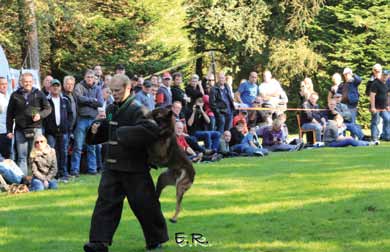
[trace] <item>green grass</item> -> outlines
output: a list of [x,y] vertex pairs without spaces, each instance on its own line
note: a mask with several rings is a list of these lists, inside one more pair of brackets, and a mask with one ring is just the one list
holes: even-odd
[[[226,159],[217,163],[196,165],[197,175],[194,185],[186,195],[183,204],[184,208],[177,224],[167,224],[171,240],[166,245],[164,251],[221,252],[264,251],[272,252],[291,251],[363,252],[390,251],[390,160],[389,156],[390,144],[367,148],[319,149],[293,153],[274,153],[265,158],[244,158]],[[60,251],[80,251],[83,244],[88,238],[89,224],[97,192],[98,177],[81,176],[75,183],[60,186],[60,190],[12,196],[0,195],[0,252],[29,251],[49,252]],[[138,223],[126,204],[119,228],[116,233],[111,251],[123,252],[132,251],[144,251],[144,240]],[[174,240],[176,232],[203,234],[212,245],[208,247],[179,247]],[[174,187],[164,190],[161,200],[163,211],[168,219],[174,212]],[[161,171],[153,171],[154,179]]]

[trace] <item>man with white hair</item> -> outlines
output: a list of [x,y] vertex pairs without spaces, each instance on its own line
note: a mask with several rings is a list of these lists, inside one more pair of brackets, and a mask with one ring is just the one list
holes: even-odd
[[337,93],[341,93],[342,95],[342,103],[346,104],[350,110],[352,115],[352,123],[356,122],[357,111],[357,107],[359,99],[359,94],[358,87],[361,83],[361,79],[358,75],[354,74],[353,75],[352,69],[347,67],[343,71],[344,83],[340,84],[338,88]]
[[371,84],[370,91],[370,109],[372,117],[371,122],[371,136],[373,141],[378,141],[379,135],[379,127],[378,127],[381,117],[383,120],[383,129],[382,138],[388,142],[390,139],[390,112],[389,114],[390,106],[390,97],[387,95],[390,91],[389,87],[385,84],[384,79],[382,72],[382,66],[379,64],[375,64],[373,67],[373,73],[374,79]]

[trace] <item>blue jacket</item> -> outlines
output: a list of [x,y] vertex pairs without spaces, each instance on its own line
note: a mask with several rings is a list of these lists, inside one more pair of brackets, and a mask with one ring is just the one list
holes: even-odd
[[342,103],[346,104],[350,107],[357,107],[359,99],[359,95],[358,86],[359,86],[361,82],[361,78],[357,75],[353,75],[353,78],[349,81],[340,85],[337,92],[343,94]]
[[60,97],[60,124],[58,127],[56,123],[55,112],[54,104],[51,97],[50,96],[48,100],[51,107],[52,111],[46,119],[45,117],[44,123],[45,133],[49,135],[64,134],[66,134],[70,132],[72,125],[73,115],[69,99],[67,97],[61,96]]

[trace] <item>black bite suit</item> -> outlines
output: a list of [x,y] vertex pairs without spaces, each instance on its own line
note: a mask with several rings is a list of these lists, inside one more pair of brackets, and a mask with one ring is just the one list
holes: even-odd
[[102,175],[98,191],[98,196],[91,222],[90,237],[90,242],[103,242],[111,244],[114,233],[120,221],[123,205],[123,200],[126,197],[131,208],[141,225],[143,231],[147,246],[152,247],[157,244],[162,243],[168,240],[167,228],[166,224],[149,170],[146,148],[157,139],[159,131],[157,125],[153,122],[145,119],[146,110],[132,97],[128,97],[122,104],[112,104],[106,108],[107,119],[97,120],[100,124],[97,134],[93,135],[89,130],[87,136],[87,144],[97,144],[105,142],[108,144],[106,156],[105,170]]

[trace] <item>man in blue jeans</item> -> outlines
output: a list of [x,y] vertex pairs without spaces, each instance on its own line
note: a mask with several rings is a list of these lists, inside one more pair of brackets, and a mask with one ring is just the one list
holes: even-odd
[[187,122],[188,127],[190,135],[195,137],[199,140],[204,140],[205,148],[213,150],[213,152],[217,152],[219,148],[219,141],[221,134],[217,131],[211,131],[207,130],[210,123],[210,119],[204,110],[204,105],[203,98],[199,96],[196,100],[194,105],[191,110],[189,110]]
[[[83,81],[76,85],[74,92],[77,102],[78,110],[77,124],[74,133],[74,141],[72,158],[71,163],[71,176],[78,176],[80,171],[80,164],[81,154],[85,140],[87,131],[92,122],[93,122],[98,114],[98,108],[103,106],[103,99],[100,87],[97,86],[95,82],[95,75],[93,70],[87,70]],[[88,174],[93,175],[97,173],[96,146],[94,145],[87,145],[87,158]]]
[[373,73],[374,79],[371,85],[370,92],[370,110],[372,114],[371,125],[371,135],[372,141],[378,141],[379,137],[379,132],[378,125],[380,121],[380,116],[383,120],[383,129],[382,138],[387,141],[390,141],[390,103],[388,93],[390,92],[389,88],[385,83],[384,77],[382,73],[382,68],[380,64],[375,64],[373,68]]
[[[12,93],[7,110],[7,137],[11,140],[14,136],[18,159],[17,158],[17,163],[25,175],[28,173],[27,162],[33,143],[33,139],[36,134],[42,134],[42,120],[48,116],[51,112],[51,108],[44,93],[33,87],[33,75],[27,72],[22,74],[21,81],[21,87]],[[15,121],[15,133],[13,133],[14,119]]]

